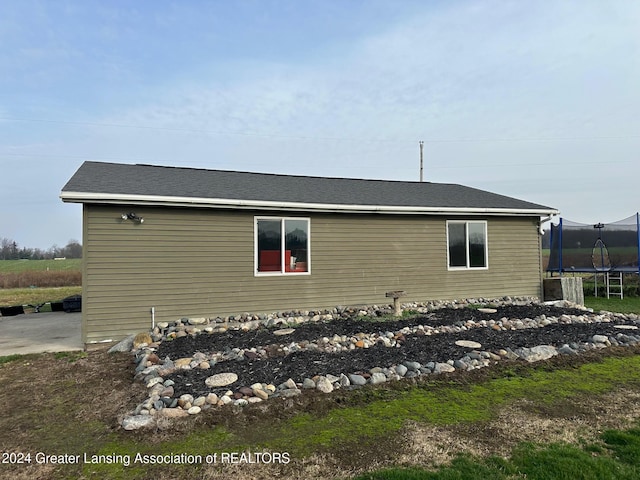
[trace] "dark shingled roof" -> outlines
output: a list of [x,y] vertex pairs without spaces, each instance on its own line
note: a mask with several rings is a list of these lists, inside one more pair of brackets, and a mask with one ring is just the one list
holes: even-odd
[[398,207],[482,209],[508,209],[530,211],[534,214],[556,212],[553,208],[460,185],[423,182],[374,180],[284,175],[162,166],[122,164],[86,161],[63,188],[61,198],[65,201],[91,202],[81,194],[103,195],[112,200],[120,196],[141,196],[171,198],[215,199],[261,202],[275,202],[373,207],[377,206]]

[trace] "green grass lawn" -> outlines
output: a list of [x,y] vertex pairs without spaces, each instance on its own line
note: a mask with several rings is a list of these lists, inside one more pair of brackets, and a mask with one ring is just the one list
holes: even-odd
[[626,297],[623,299],[613,297],[608,299],[603,297],[585,297],[585,306],[594,309],[594,311],[606,310],[607,311],[623,313],[633,313],[640,314],[640,297]]
[[[72,295],[81,294],[82,286],[73,286],[71,287],[30,288],[0,289],[0,306],[31,305],[37,305],[53,301],[60,301],[65,298]],[[41,308],[41,312],[50,311],[50,306]]]
[[493,456],[485,459],[461,456],[452,461],[450,465],[431,471],[418,468],[399,468],[387,469],[357,477],[356,480],[495,480],[523,479],[534,480],[597,480],[630,480],[640,478],[640,428],[633,428],[625,431],[609,430],[604,432],[598,441],[584,446],[563,444],[539,445],[532,443],[525,443],[517,447],[510,458],[506,459]]
[[54,271],[77,270],[81,270],[82,259],[66,259],[64,260],[0,260],[0,273],[19,273],[29,271]]
[[[229,410],[227,421],[206,421],[205,415],[191,422],[181,421],[173,428],[151,435],[144,433],[136,434],[113,429],[111,417],[77,416],[64,400],[71,397],[76,403],[88,395],[80,371],[87,367],[93,356],[85,354],[70,378],[53,378],[43,387],[65,395],[52,395],[46,410],[45,430],[29,436],[32,451],[79,453],[84,452],[101,455],[117,454],[133,458],[136,454],[184,454],[205,456],[212,453],[252,451],[288,452],[291,458],[300,460],[323,452],[332,453],[340,462],[358,464],[357,457],[362,451],[365,459],[375,460],[377,456],[403,448],[401,433],[407,424],[446,426],[467,425],[466,432],[474,432],[473,425],[478,425],[478,431],[510,404],[526,399],[529,410],[549,413],[560,419],[565,415],[572,416],[583,399],[593,400],[619,388],[639,390],[640,357],[636,355],[604,358],[594,362],[554,369],[540,365],[523,365],[499,371],[480,382],[460,384],[441,379],[413,386],[399,384],[385,389],[362,389],[334,404],[318,399],[323,406],[287,416],[285,404],[269,415],[261,414],[259,409],[247,409],[247,413]],[[608,430],[581,443],[546,443],[535,441],[515,444],[507,458],[459,455],[443,466],[429,469],[401,466],[383,469],[357,478],[362,479],[541,479],[640,479],[640,429],[636,419],[622,430]],[[124,465],[103,463],[98,465],[70,465],[60,467],[55,478],[143,479],[148,478],[235,478],[214,475],[214,471],[203,465]],[[12,364],[27,378],[36,370],[26,367],[38,364],[38,356],[7,359],[0,376],[11,376],[6,365]],[[13,408],[0,425],[31,425],[34,420],[29,412]],[[60,367],[67,371],[75,359],[59,358],[45,362],[64,361],[68,366]],[[238,475],[240,479],[262,477]],[[87,378],[96,374],[89,368]]]

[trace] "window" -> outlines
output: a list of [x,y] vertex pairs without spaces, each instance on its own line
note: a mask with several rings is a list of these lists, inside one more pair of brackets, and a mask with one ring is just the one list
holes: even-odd
[[448,265],[450,269],[484,269],[488,268],[487,257],[487,223],[484,221],[447,221],[447,228],[448,252]]
[[260,274],[264,273],[281,274],[309,273],[309,219],[301,218],[284,218],[265,217],[256,219],[255,228],[255,237],[256,253],[255,257],[256,273]]

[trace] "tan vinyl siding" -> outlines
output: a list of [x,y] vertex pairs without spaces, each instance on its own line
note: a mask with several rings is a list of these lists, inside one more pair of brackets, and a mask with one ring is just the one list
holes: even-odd
[[[540,257],[536,218],[487,217],[488,269],[475,271],[447,271],[446,220],[451,217],[400,215],[317,214],[284,215],[310,219],[310,275],[255,276],[254,271],[254,234],[255,216],[278,216],[277,212],[230,211],[196,208],[126,207],[85,205],[84,224],[83,337],[87,342],[119,339],[127,334],[149,329],[151,325],[151,307],[155,307],[156,322],[172,321],[184,316],[210,316],[304,308],[308,309],[332,307],[337,305],[386,304],[385,291],[402,289],[408,292],[407,301],[512,295],[540,295]],[[144,219],[143,225],[120,219],[121,214],[133,211]]]

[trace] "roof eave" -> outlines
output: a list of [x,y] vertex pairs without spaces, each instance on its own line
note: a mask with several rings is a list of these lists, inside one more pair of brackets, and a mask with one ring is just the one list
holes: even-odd
[[335,204],[294,202],[230,199],[193,197],[180,197],[130,194],[112,194],[63,191],[60,196],[63,201],[69,203],[80,203],[124,205],[172,206],[210,208],[222,208],[264,210],[274,210],[308,212],[324,212],[399,214],[418,214],[485,215],[522,216],[547,216],[560,214],[558,210],[544,207],[528,209],[524,208],[449,207],[375,205]]

